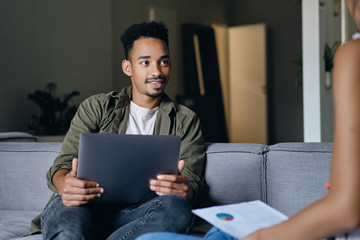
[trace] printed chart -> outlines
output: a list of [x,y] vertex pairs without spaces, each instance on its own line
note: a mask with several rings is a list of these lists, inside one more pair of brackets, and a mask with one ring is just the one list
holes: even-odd
[[234,218],[231,214],[225,213],[220,213],[216,214],[217,217],[222,220],[226,221],[230,221],[234,219]]
[[271,226],[287,219],[287,216],[272,208],[264,203],[260,201],[253,201],[249,202],[245,202],[237,204],[224,205],[200,209],[193,210],[193,213],[204,219],[213,225],[227,233],[232,236],[237,238],[241,238],[260,228]]

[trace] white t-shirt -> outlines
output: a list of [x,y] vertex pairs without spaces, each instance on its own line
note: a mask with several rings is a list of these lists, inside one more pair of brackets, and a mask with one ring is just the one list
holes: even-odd
[[353,34],[352,37],[353,40],[358,39],[360,38],[360,32],[357,32]]
[[154,131],[155,122],[159,107],[156,107],[152,109],[148,109],[140,106],[131,101],[130,106],[130,111],[128,124],[126,134],[133,134],[148,135],[152,135]]

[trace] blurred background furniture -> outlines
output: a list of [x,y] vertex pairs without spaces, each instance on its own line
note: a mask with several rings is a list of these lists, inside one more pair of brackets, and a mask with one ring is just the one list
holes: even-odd
[[37,137],[28,133],[22,132],[0,132],[0,142],[37,142]]

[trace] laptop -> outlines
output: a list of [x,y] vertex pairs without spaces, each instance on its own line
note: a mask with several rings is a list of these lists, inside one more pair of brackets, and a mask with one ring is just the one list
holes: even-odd
[[149,179],[155,179],[158,174],[177,174],[180,146],[181,140],[179,136],[147,135],[128,135],[116,134],[94,133],[80,133],[77,177],[84,180],[89,180],[97,182],[104,188],[104,192],[101,197],[93,200],[92,202],[109,203],[140,203],[148,200],[156,196],[155,192],[151,191],[149,187]]

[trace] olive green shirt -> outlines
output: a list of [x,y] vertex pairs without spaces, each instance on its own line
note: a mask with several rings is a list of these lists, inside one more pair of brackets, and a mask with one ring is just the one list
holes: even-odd
[[[47,176],[48,185],[51,190],[56,193],[57,191],[52,181],[53,176],[55,172],[61,169],[72,169],[72,159],[78,156],[79,134],[84,132],[99,133],[112,133],[125,134],[127,129],[130,107],[132,87],[128,87],[119,92],[111,92],[107,94],[100,94],[89,97],[81,103],[71,123],[71,125],[64,139],[60,155],[56,158],[53,165],[48,171]],[[200,121],[194,112],[184,106],[174,103],[165,93],[160,103],[154,129],[154,135],[175,135],[181,137],[180,159],[185,160],[185,167],[181,174],[189,179],[189,186],[194,190],[194,202],[200,190],[204,184],[203,179],[203,172],[205,157],[205,143],[201,132]],[[39,232],[40,224],[33,221],[31,233]]]

